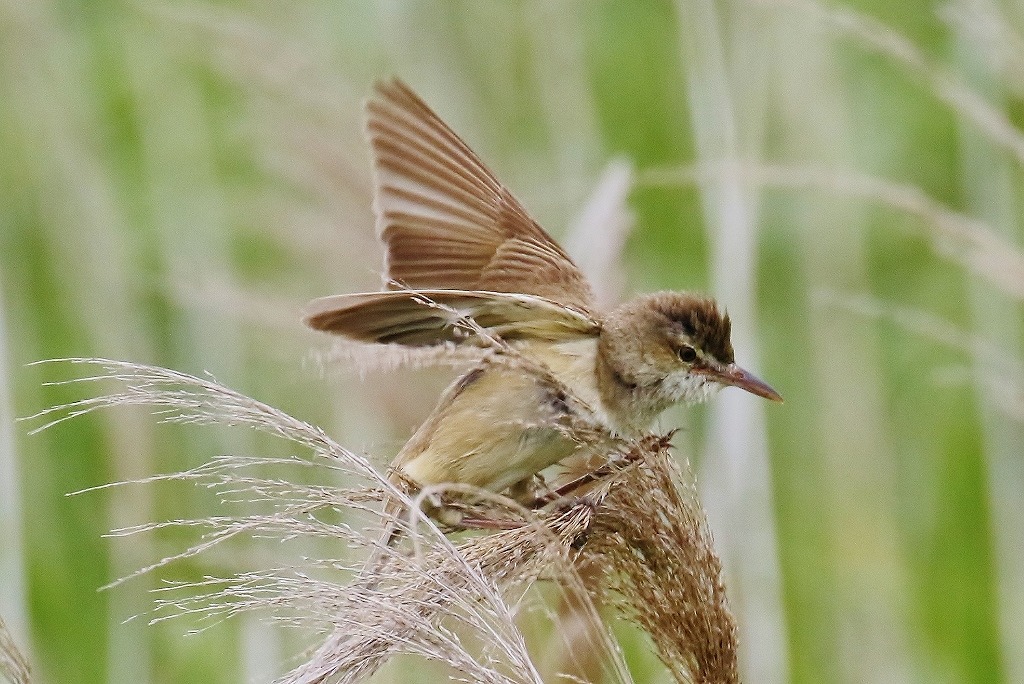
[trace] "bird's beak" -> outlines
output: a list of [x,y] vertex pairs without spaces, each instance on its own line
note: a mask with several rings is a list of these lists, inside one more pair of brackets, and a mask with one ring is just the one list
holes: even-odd
[[721,371],[713,371],[711,374],[714,379],[723,384],[737,387],[756,395],[777,402],[782,402],[783,398],[780,394],[765,382],[753,374],[734,364],[730,364]]

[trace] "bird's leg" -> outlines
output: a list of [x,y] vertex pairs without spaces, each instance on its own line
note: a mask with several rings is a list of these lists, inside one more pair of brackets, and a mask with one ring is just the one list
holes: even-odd
[[475,503],[463,497],[443,497],[440,504],[433,508],[430,512],[432,518],[443,525],[450,532],[464,531],[472,529],[491,530],[502,530],[517,529],[525,523],[522,518],[497,515],[491,515],[480,502]]
[[522,519],[474,517],[464,516],[460,521],[459,527],[462,529],[472,529],[500,531],[518,529],[522,527],[526,524]]
[[[480,509],[465,505],[465,499],[446,502],[451,506],[459,510],[454,513],[460,516],[457,523],[450,524],[453,528],[468,529],[483,529],[500,530],[517,529],[525,523],[521,517],[490,517],[481,513]],[[527,508],[532,508],[532,504],[549,489],[541,473],[537,473],[513,485],[507,490],[507,497]]]
[[536,497],[526,505],[532,509],[541,508],[561,499],[569,496],[583,487],[605,479],[621,471],[627,467],[643,459],[645,453],[662,449],[668,447],[675,430],[665,435],[647,435],[636,443],[629,451],[618,457],[613,457],[597,468],[562,485],[555,489],[546,492]]

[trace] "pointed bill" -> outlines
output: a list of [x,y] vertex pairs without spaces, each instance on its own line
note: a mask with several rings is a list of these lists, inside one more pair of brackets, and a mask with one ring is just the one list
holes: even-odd
[[782,396],[768,384],[752,373],[734,364],[728,364],[722,372],[714,372],[713,377],[720,383],[740,388],[758,396],[777,402],[783,402]]

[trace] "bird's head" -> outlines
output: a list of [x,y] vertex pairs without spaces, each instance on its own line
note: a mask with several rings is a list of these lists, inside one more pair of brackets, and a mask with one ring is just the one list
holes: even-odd
[[720,312],[713,299],[687,293],[659,292],[634,299],[611,312],[604,320],[600,337],[601,353],[617,380],[649,397],[663,408],[678,401],[693,403],[704,401],[722,386],[734,386],[773,401],[782,401],[782,397],[766,383],[736,364],[730,338],[731,324],[727,314]]

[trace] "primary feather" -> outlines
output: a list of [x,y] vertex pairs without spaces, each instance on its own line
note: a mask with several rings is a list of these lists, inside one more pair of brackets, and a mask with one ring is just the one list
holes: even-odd
[[584,276],[564,251],[534,220],[475,154],[424,102],[399,80],[377,84],[376,97],[367,104],[367,130],[373,155],[377,231],[386,245],[387,280],[412,289],[450,289],[518,293],[537,296],[582,312],[593,309],[593,294]]

